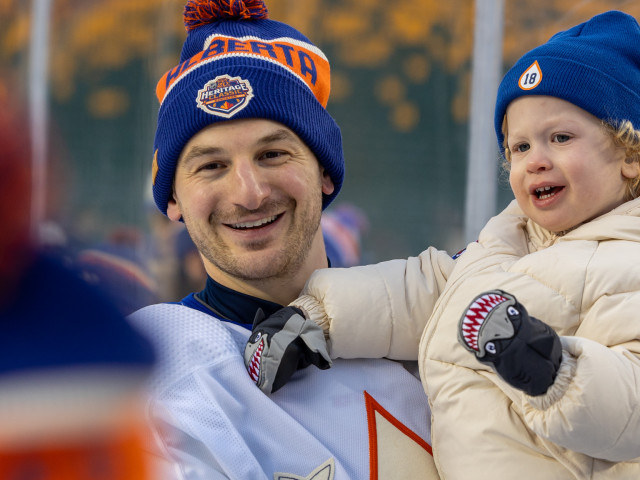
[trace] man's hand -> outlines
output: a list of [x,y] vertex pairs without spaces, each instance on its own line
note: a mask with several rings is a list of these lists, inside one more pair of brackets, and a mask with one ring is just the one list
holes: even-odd
[[480,362],[491,365],[496,372],[509,384],[533,396],[544,394],[554,382],[562,357],[562,348],[558,336],[548,325],[537,319],[529,316],[526,309],[511,295],[499,289],[481,294],[473,300],[460,319],[458,331],[458,339],[465,348],[476,355]]
[[328,369],[331,365],[326,342],[322,329],[312,321],[305,318],[303,313],[300,309],[293,307],[285,307],[269,317],[265,317],[263,312],[260,308],[256,314],[251,335],[244,350],[244,362],[250,376],[262,391],[268,394],[274,392],[286,384],[295,372],[312,364],[321,369]]

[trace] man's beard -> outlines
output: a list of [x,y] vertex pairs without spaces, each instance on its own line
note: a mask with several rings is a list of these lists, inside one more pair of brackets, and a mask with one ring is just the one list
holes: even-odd
[[[321,208],[322,198],[320,194],[317,200],[307,202],[306,207],[302,207],[292,199],[285,205],[270,205],[263,209],[267,212],[272,212],[285,210],[294,216],[288,228],[275,251],[271,245],[268,253],[260,253],[267,244],[263,241],[257,241],[252,244],[242,244],[243,255],[238,255],[236,250],[213,235],[190,230],[189,231],[196,246],[204,258],[218,269],[230,276],[243,281],[265,281],[273,279],[286,279],[292,277],[303,265],[309,254],[313,241],[320,226]],[[233,218],[241,218],[241,215],[234,215]],[[255,255],[246,254],[253,250]]]

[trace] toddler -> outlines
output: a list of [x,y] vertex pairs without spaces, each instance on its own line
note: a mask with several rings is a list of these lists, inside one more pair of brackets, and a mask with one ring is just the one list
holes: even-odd
[[487,223],[477,238],[457,259],[431,246],[417,257],[352,268],[319,270],[311,277],[301,297],[292,303],[324,329],[331,357],[387,357],[395,359],[419,359],[421,379],[432,408],[432,435],[434,455],[441,479],[640,479],[640,198],[640,131],[640,87],[640,27],[632,16],[611,10],[552,37],[549,41],[525,54],[506,74],[498,89],[495,124],[498,140],[507,163],[515,201]]

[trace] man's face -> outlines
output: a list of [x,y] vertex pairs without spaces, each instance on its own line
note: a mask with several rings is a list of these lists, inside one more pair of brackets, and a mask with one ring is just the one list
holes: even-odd
[[184,148],[178,161],[175,177],[173,198],[169,202],[167,214],[173,221],[182,218],[203,259],[208,274],[222,284],[238,289],[238,283],[286,279],[299,273],[310,260],[324,254],[321,231],[319,227],[322,209],[322,193],[330,194],[334,188],[329,176],[324,173],[314,155],[295,133],[283,125],[273,121],[261,119],[244,119],[217,123],[205,128],[192,137]]

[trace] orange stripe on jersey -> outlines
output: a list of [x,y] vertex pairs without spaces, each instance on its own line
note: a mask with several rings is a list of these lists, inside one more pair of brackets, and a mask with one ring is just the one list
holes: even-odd
[[[377,402],[368,392],[364,391],[365,404],[367,415],[369,439],[370,469],[369,480],[387,480],[387,478],[404,478],[398,471],[389,473],[388,466],[392,456],[391,463],[401,461],[413,462],[415,465],[404,464],[403,467],[415,471],[421,471],[421,478],[428,479],[438,478],[433,461],[433,454],[431,446],[415,432],[405,425]],[[387,438],[382,438],[383,432],[390,433],[381,423],[380,419],[387,423],[404,438],[417,447],[416,451],[410,453],[409,458],[403,459],[396,458],[397,452],[385,451],[385,446],[388,446],[388,442],[397,442],[399,437],[395,436]],[[406,445],[394,445],[404,452]],[[420,470],[414,470],[419,466]]]
[[207,63],[232,56],[244,56],[258,58],[278,64],[286,68],[303,81],[312,91],[319,102],[325,107],[328,101],[330,86],[330,67],[328,61],[321,51],[312,45],[289,38],[280,38],[268,41],[251,37],[238,38],[218,35],[214,35],[207,40],[202,51],[168,71],[159,81],[155,92],[160,104],[169,92],[186,74]]
[[45,480],[154,480],[152,459],[147,451],[147,430],[134,428],[129,431],[125,431],[105,437],[88,438],[81,442],[71,442],[66,444],[62,441],[60,445],[48,444],[35,446],[31,449],[25,448],[17,450],[0,449],[0,479],[5,480],[20,480],[24,479]]

